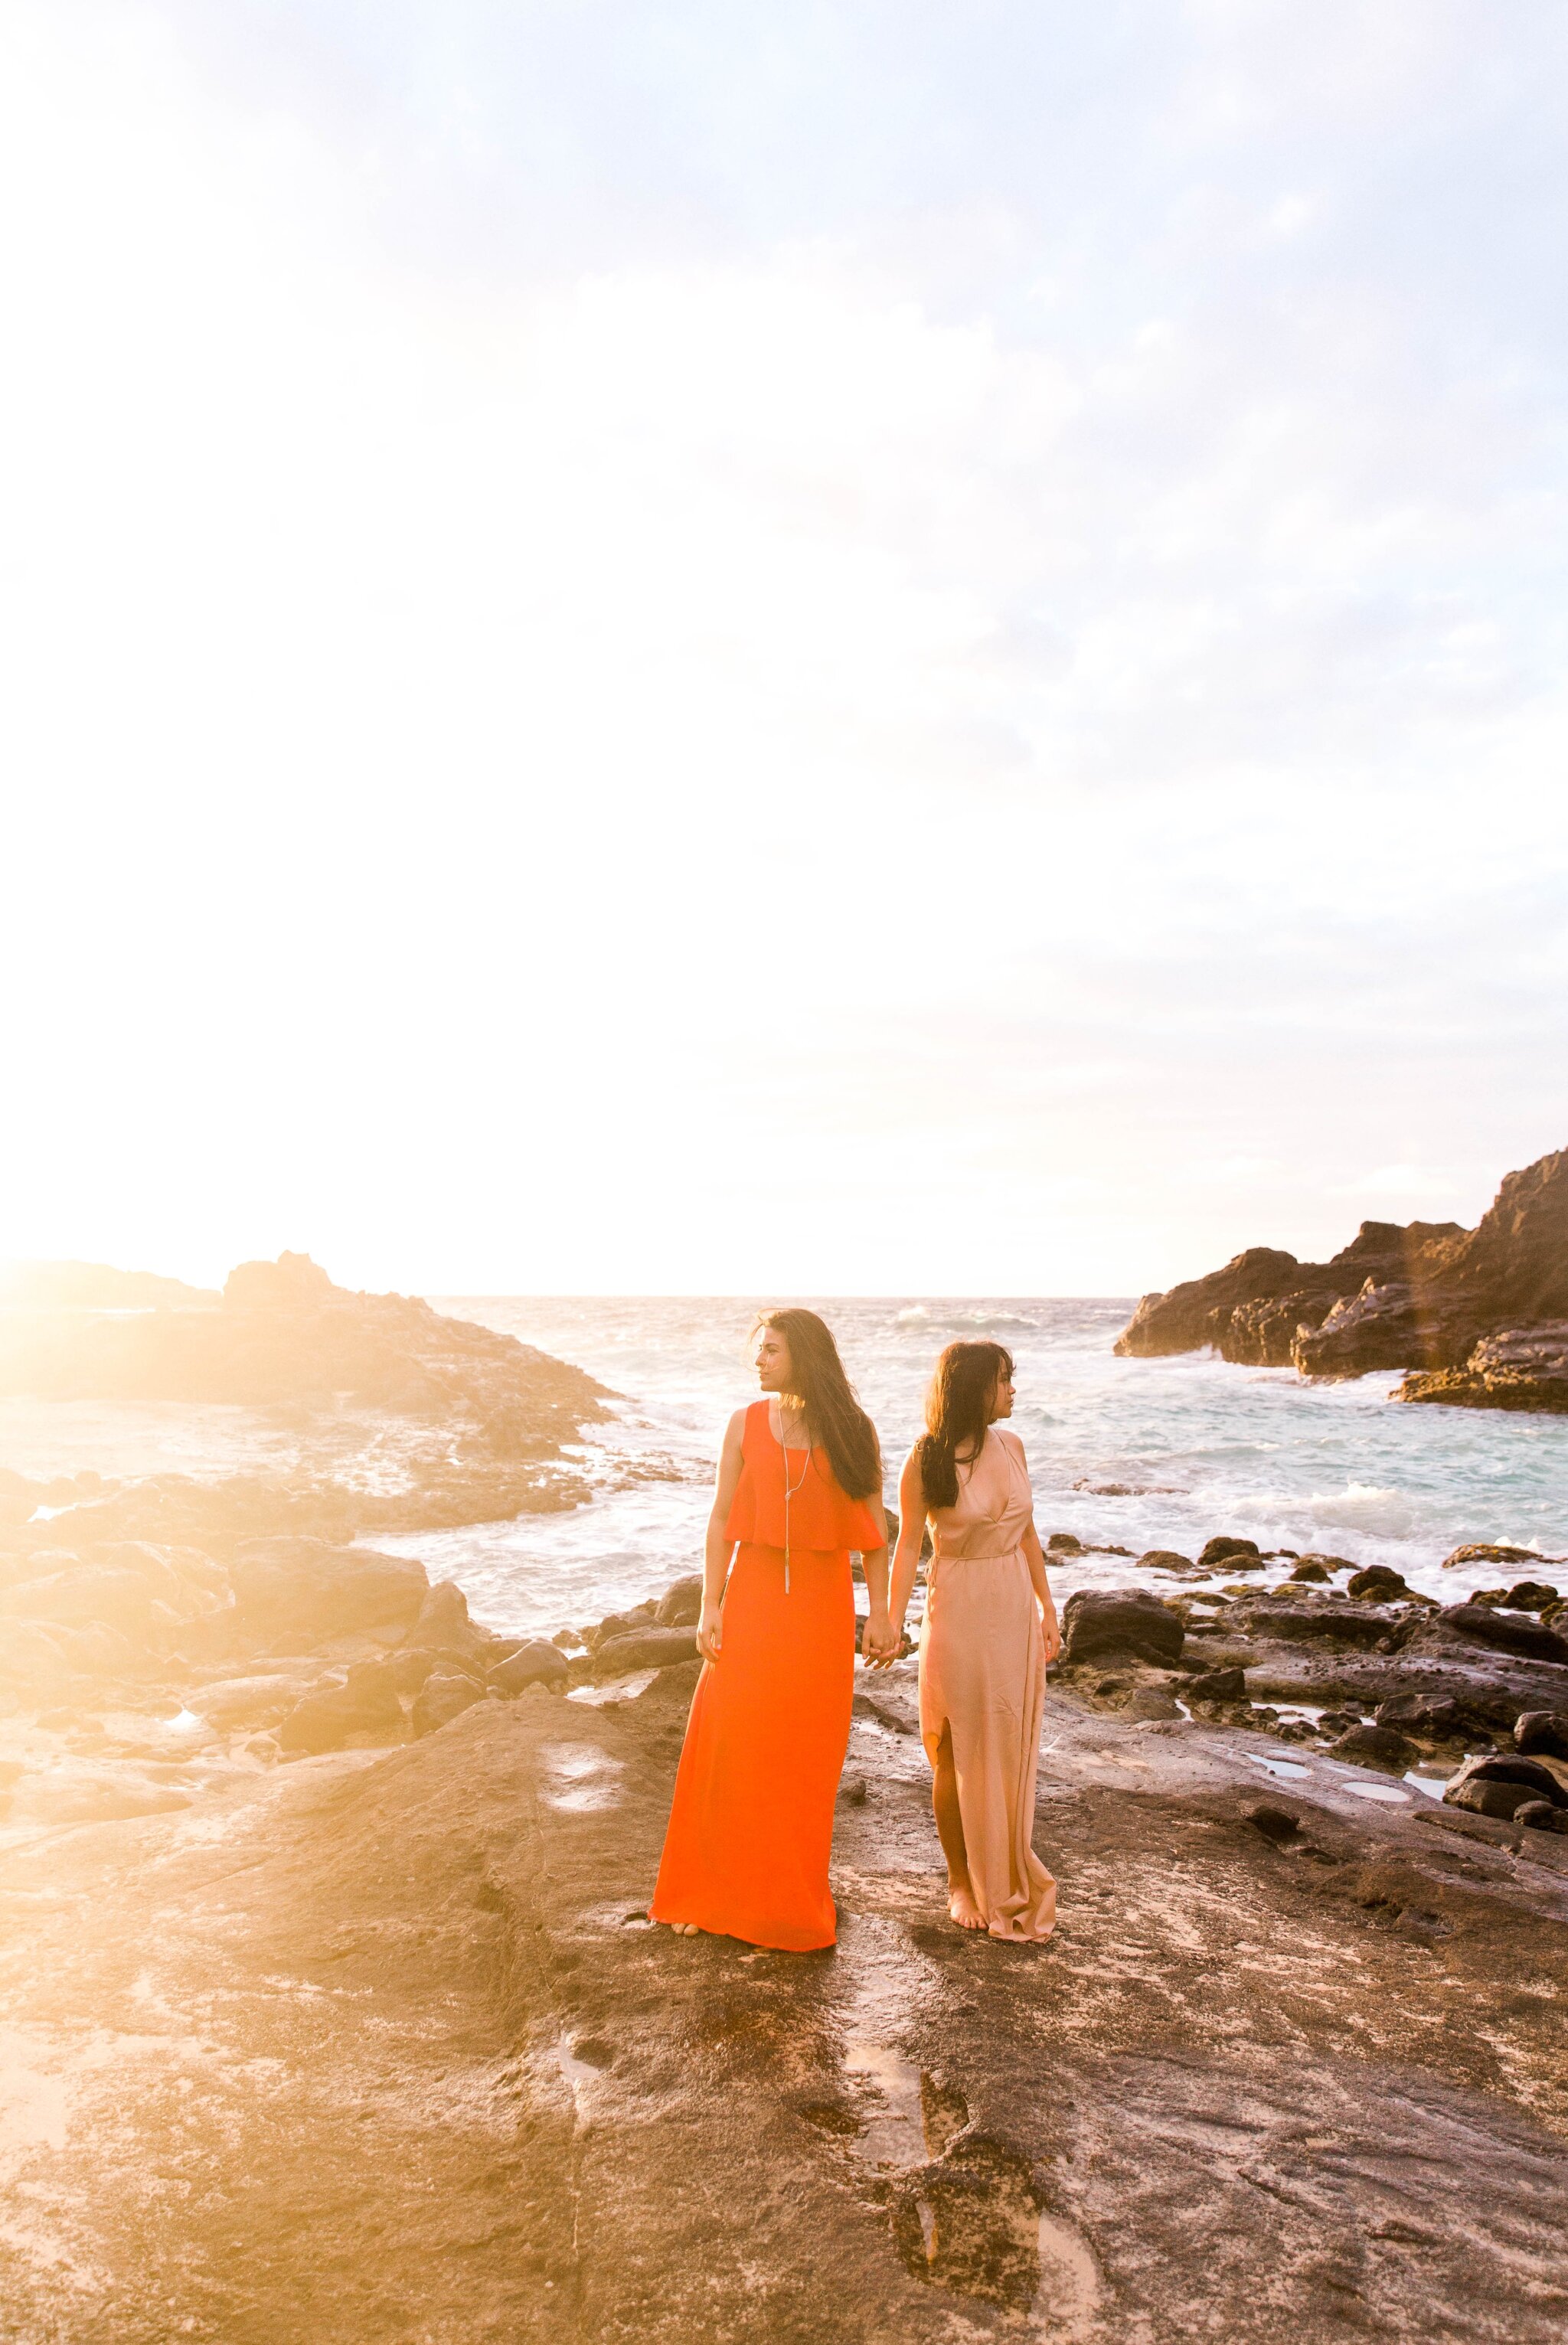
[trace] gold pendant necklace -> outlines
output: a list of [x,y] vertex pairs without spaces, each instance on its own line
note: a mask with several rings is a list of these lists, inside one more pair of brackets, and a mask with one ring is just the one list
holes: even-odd
[[783,1405],[779,1403],[779,1443],[783,1464],[784,1497],[784,1586],[786,1594],[789,1593],[790,1535],[790,1503],[793,1496],[799,1493],[809,1470],[812,1454],[808,1427],[806,1460],[799,1481],[791,1487],[789,1477],[789,1455],[785,1437],[785,1425]]

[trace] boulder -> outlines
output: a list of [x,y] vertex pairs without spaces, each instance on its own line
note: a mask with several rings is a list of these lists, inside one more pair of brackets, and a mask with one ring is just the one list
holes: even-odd
[[1247,1538],[1222,1535],[1210,1538],[1200,1551],[1197,1560],[1200,1568],[1212,1569],[1226,1562],[1234,1568],[1242,1570],[1261,1567],[1262,1560],[1257,1542]]
[[1404,1735],[1388,1724],[1358,1724],[1344,1733],[1331,1745],[1335,1758],[1360,1766],[1401,1774],[1420,1756],[1416,1747]]
[[1461,1703],[1453,1695],[1413,1690],[1389,1697],[1379,1704],[1374,1716],[1379,1726],[1435,1741],[1456,1740],[1464,1732],[1467,1722]]
[[1380,1603],[1410,1599],[1410,1591],[1403,1575],[1387,1565],[1374,1565],[1357,1571],[1347,1584],[1347,1595],[1357,1600]]
[[416,1561],[350,1546],[339,1547],[315,1538],[289,1536],[243,1540],[237,1546],[230,1569],[240,1624],[247,1634],[263,1641],[287,1635],[311,1642],[375,1627],[412,1629],[429,1589],[424,1567]]
[[1299,1819],[1297,1814],[1271,1802],[1257,1800],[1246,1802],[1242,1809],[1243,1817],[1265,1838],[1278,1845],[1295,1837],[1300,1830]]
[[475,1679],[443,1663],[426,1679],[414,1701],[410,1720],[414,1735],[420,1739],[440,1729],[485,1697],[485,1690]]
[[1538,1564],[1545,1560],[1532,1550],[1506,1544],[1481,1542],[1460,1545],[1445,1558],[1442,1568],[1446,1569],[1478,1563],[1503,1565]]
[[326,1684],[309,1692],[284,1718],[276,1731],[280,1748],[289,1752],[317,1753],[343,1747],[352,1737],[377,1741],[402,1740],[404,1721],[394,1673],[385,1661],[351,1665],[342,1685]]
[[1568,1639],[1538,1621],[1471,1603],[1445,1608],[1437,1617],[1443,1625],[1457,1634],[1506,1652],[1539,1660],[1568,1664]]
[[1444,1803],[1493,1817],[1511,1817],[1526,1801],[1542,1801],[1568,1812],[1568,1787],[1549,1764],[1539,1759],[1504,1754],[1486,1755],[1468,1759],[1444,1790]]
[[1153,1594],[1142,1589],[1105,1590],[1078,1590],[1068,1599],[1063,1617],[1063,1661],[1071,1666],[1108,1652],[1129,1652],[1160,1665],[1178,1660],[1186,1636],[1182,1620]]
[[1175,1720],[1182,1715],[1176,1699],[1162,1687],[1144,1686],[1135,1690],[1126,1706],[1125,1716],[1133,1721],[1152,1721]]
[[1250,1634],[1294,1642],[1332,1641],[1372,1648],[1402,1625],[1400,1617],[1369,1606],[1312,1597],[1305,1589],[1288,1599],[1278,1591],[1245,1597],[1236,1607],[1236,1619]]
[[187,1705],[209,1724],[224,1731],[270,1728],[280,1721],[301,1699],[315,1689],[314,1674],[280,1672],[216,1680],[188,1693]]
[[1081,1538],[1072,1531],[1054,1531],[1049,1536],[1045,1544],[1045,1553],[1061,1557],[1084,1555],[1087,1552]]
[[1516,1583],[1506,1591],[1502,1600],[1507,1609],[1540,1612],[1560,1601],[1558,1589],[1553,1585],[1530,1580],[1522,1580]]
[[1191,1679],[1187,1690],[1195,1700],[1220,1702],[1240,1701],[1247,1699],[1247,1687],[1244,1670],[1238,1667],[1231,1666],[1207,1671]]
[[1191,1559],[1176,1551],[1158,1549],[1145,1551],[1136,1560],[1142,1568],[1176,1572],[1190,1572],[1196,1568]]
[[443,1665],[444,1657],[428,1649],[411,1645],[403,1647],[390,1656],[387,1664],[399,1692],[406,1696],[416,1695],[434,1670]]
[[423,1599],[416,1617],[407,1634],[408,1644],[425,1650],[452,1654],[467,1660],[486,1639],[471,1621],[465,1595],[454,1582],[443,1581],[432,1585]]
[[673,1582],[659,1600],[655,1612],[656,1624],[662,1627],[696,1628],[700,1617],[703,1583],[702,1574],[694,1574]]
[[1290,1581],[1301,1583],[1327,1583],[1332,1579],[1331,1571],[1317,1558],[1307,1558],[1297,1564],[1288,1576]]
[[1522,1754],[1568,1760],[1568,1711],[1525,1711],[1515,1721],[1513,1731],[1516,1747]]
[[1544,1800],[1528,1799],[1513,1811],[1513,1822],[1524,1827],[1568,1835],[1568,1810],[1562,1809]]
[[651,1668],[659,1669],[693,1660],[696,1641],[691,1629],[662,1628],[655,1626],[631,1629],[602,1640],[594,1647],[591,1662],[592,1674],[596,1680]]
[[569,1673],[565,1658],[553,1643],[540,1639],[523,1644],[488,1671],[486,1683],[509,1698],[521,1693],[529,1686],[539,1682],[551,1689],[565,1687]]

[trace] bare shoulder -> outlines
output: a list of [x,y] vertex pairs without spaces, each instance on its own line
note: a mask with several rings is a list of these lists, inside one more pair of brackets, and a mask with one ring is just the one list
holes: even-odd
[[749,1412],[748,1406],[742,1406],[734,1411],[728,1422],[725,1433],[725,1447],[738,1447],[743,1441]]
[[1006,1447],[1023,1462],[1026,1462],[1025,1454],[1021,1437],[1010,1429],[996,1424],[992,1429]]

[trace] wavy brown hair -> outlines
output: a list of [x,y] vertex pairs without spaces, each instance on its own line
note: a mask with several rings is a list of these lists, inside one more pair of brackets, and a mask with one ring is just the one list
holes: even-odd
[[781,1307],[759,1313],[752,1331],[754,1336],[766,1325],[781,1336],[789,1346],[791,1366],[791,1397],[799,1402],[811,1444],[826,1452],[839,1487],[851,1499],[864,1499],[881,1494],[882,1474],[880,1447],[874,1425],[861,1407],[845,1373],[833,1335],[818,1315],[801,1307]]
[[999,1376],[1013,1374],[1013,1359],[1003,1345],[986,1339],[952,1343],[941,1353],[927,1396],[925,1410],[927,1431],[915,1445],[922,1492],[928,1509],[946,1508],[956,1505],[959,1494],[957,1467],[978,1458],[990,1420],[991,1403]]

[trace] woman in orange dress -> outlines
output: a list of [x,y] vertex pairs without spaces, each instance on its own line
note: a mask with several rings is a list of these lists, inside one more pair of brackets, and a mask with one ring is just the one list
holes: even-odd
[[933,1810],[949,1873],[949,1914],[961,1926],[1008,1940],[1040,1941],[1055,1926],[1055,1883],[1031,1845],[1046,1668],[1062,1642],[1033,1514],[1031,1487],[1022,1442],[999,1423],[1012,1414],[1013,1362],[1003,1347],[992,1342],[964,1342],[943,1350],[927,1401],[927,1431],[910,1454],[901,1482],[901,1523],[885,1645],[868,1629],[866,1653],[874,1662],[897,1650],[928,1518],[935,1535],[920,1657],[921,1732],[933,1771]]
[[755,1362],[764,1399],[733,1415],[726,1432],[707,1540],[698,1648],[705,1660],[689,1716],[650,1916],[685,1934],[720,1933],[770,1948],[804,1952],[834,1944],[837,1914],[827,1883],[834,1808],[850,1725],[856,1641],[850,1552],[861,1553],[871,1606],[867,1635],[886,1642],[888,1563],[878,1436],[850,1387],[831,1333],[813,1312],[792,1308],[771,1311],[758,1324]]

